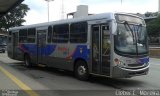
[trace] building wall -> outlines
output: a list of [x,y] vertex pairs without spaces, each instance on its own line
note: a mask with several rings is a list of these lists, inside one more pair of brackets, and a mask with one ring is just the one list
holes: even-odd
[[153,47],[149,49],[150,53],[149,55],[151,56],[149,57],[160,58],[160,47]]

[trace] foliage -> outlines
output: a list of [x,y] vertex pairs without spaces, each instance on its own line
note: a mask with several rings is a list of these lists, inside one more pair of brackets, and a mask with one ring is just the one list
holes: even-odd
[[28,11],[29,10],[31,9],[27,6],[29,5],[24,4],[20,4],[20,5],[13,9],[4,16],[1,18],[0,19],[0,28],[3,29],[7,30],[11,27],[22,26],[22,22],[23,23],[26,21],[22,18],[25,18],[23,17],[27,15],[26,14]]
[[153,17],[158,16],[158,12],[147,12],[143,15],[145,15],[145,17]]
[[157,18],[147,23],[147,27],[148,35],[151,36],[160,36],[160,16],[157,17]]

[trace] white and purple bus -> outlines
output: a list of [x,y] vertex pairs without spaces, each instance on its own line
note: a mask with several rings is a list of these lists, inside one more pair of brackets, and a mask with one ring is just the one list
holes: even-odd
[[146,26],[145,22],[142,18],[132,14],[122,13],[103,13],[105,14],[89,15],[91,16],[70,19],[50,22],[32,25],[23,26],[19,27],[11,28],[9,29],[8,44],[8,56],[13,59],[25,61],[25,66],[30,67],[35,65],[42,64],[49,67],[53,67],[66,70],[73,71],[78,79],[85,80],[91,75],[95,75],[108,77],[115,78],[126,78],[135,76],[146,75],[149,69],[149,53],[147,37]]

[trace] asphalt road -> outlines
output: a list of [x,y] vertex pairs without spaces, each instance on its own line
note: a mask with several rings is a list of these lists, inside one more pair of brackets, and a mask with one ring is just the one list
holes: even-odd
[[[18,90],[19,93],[18,96],[33,96],[28,92],[26,92],[24,88],[28,88],[29,87],[36,95],[35,96],[47,96],[129,96],[127,95],[134,96],[160,96],[160,75],[159,77],[160,69],[160,59],[156,59],[152,58],[150,60],[150,67],[149,74],[145,76],[140,76],[134,77],[127,79],[113,79],[101,77],[96,77],[94,76],[89,79],[89,81],[81,81],[74,78],[73,74],[74,73],[61,70],[59,70],[52,68],[40,68],[42,67],[27,68],[23,66],[23,62],[21,62],[9,59],[6,54],[0,53],[0,66],[9,72],[17,78],[19,80],[13,80],[5,73],[0,70],[0,90],[2,90],[0,94],[0,96],[1,96],[1,93],[6,93],[6,91],[2,91],[5,90]],[[28,87],[26,87],[23,88],[23,84]],[[18,85],[21,80],[22,84]],[[144,91],[144,90],[148,90],[149,91]],[[17,83],[14,82],[19,82]]]

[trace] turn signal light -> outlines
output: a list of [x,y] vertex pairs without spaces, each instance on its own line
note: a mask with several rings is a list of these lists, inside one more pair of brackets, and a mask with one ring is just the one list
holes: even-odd
[[120,62],[118,58],[115,58],[114,60],[116,64],[120,64],[118,63]]

